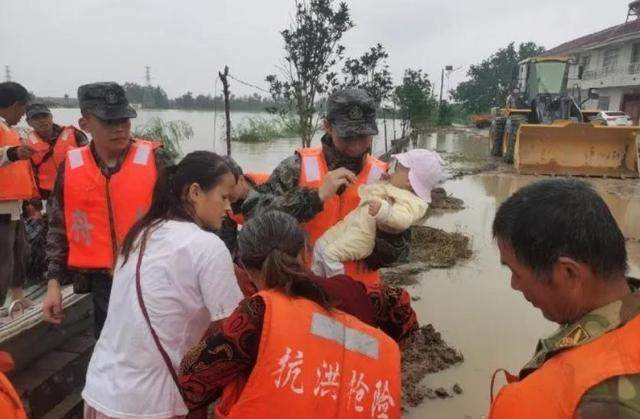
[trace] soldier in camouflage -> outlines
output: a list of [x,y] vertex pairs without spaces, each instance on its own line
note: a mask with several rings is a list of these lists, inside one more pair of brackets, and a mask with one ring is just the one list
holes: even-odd
[[[69,246],[64,208],[65,198],[65,164],[60,164],[53,191],[47,203],[47,211],[50,222],[46,240],[46,253],[48,288],[42,307],[45,320],[55,324],[61,323],[64,317],[62,303],[61,284],[73,283],[75,293],[91,293],[94,305],[94,325],[97,338],[106,318],[113,273],[111,269],[81,269],[68,267]],[[122,135],[130,138],[130,119],[136,117],[136,111],[130,106],[122,87],[113,82],[85,84],[78,89],[78,97],[82,115],[81,121],[91,120],[102,129],[103,142],[119,143],[118,138],[111,140],[109,136]],[[133,141],[127,141],[115,157],[99,152],[94,139],[89,146],[93,157],[103,176],[107,179],[119,172],[123,165]],[[73,233],[88,240],[93,227],[88,221],[85,213],[77,211],[73,215]],[[169,157],[162,149],[158,149],[152,154],[158,171],[172,162]]]
[[[359,89],[345,89],[332,94],[327,101],[327,113],[324,125],[326,133],[321,140],[324,155],[329,172],[319,189],[300,187],[301,159],[297,153],[281,162],[273,172],[268,182],[251,191],[243,203],[240,210],[247,218],[271,209],[283,211],[295,217],[301,222],[307,222],[323,211],[323,201],[343,192],[347,184],[353,181],[363,168],[367,156],[371,150],[373,135],[378,133],[375,121],[376,104],[366,91]],[[395,236],[378,230],[374,251],[365,261],[369,269],[375,270],[381,267],[389,265],[408,255],[410,238],[410,231]]]
[[[547,319],[560,324],[560,328],[551,336],[540,340],[533,357],[513,379],[519,380],[518,387],[506,386],[520,391],[508,393],[505,387],[493,404],[489,418],[496,419],[542,417],[562,417],[584,419],[640,419],[640,374],[632,372],[614,375],[604,381],[588,384],[577,405],[565,410],[562,415],[552,412],[555,400],[540,408],[545,412],[541,417],[538,412],[532,415],[527,396],[534,398],[532,388],[526,385],[546,374],[552,376],[548,383],[558,383],[557,391],[562,392],[566,387],[577,388],[582,382],[580,377],[590,376],[590,371],[573,372],[569,359],[576,359],[587,347],[600,349],[598,339],[612,332],[625,333],[631,353],[640,353],[640,335],[636,333],[640,310],[640,294],[637,280],[626,278],[627,260],[624,237],[603,200],[589,185],[581,181],[564,179],[555,179],[537,182],[521,189],[501,205],[494,220],[493,233],[497,240],[502,262],[512,271],[511,286],[542,312]],[[623,350],[607,348],[608,359],[620,360],[627,365],[623,371],[640,370],[640,366],[631,364]],[[590,364],[593,371],[610,370],[615,362],[608,362],[602,365]],[[563,353],[563,364],[547,362]],[[509,396],[500,398],[503,392]]]

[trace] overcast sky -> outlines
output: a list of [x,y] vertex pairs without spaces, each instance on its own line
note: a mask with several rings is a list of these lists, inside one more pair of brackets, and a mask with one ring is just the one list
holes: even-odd
[[[227,64],[234,76],[265,87],[264,76],[274,72],[283,55],[280,31],[288,25],[293,11],[293,0],[16,0],[2,0],[0,8],[0,70],[4,81],[4,65],[10,65],[13,80],[20,82],[39,96],[75,96],[78,85],[95,81],[144,82],[144,66],[151,65],[153,85],[160,84],[172,98],[187,91],[212,94],[216,72]],[[502,0],[348,0],[355,26],[344,38],[348,56],[357,56],[379,41],[390,54],[389,63],[394,79],[399,80],[405,67],[424,69],[439,86],[440,69],[448,63],[459,69],[445,83],[445,89],[464,79],[469,65],[476,63],[510,42],[532,41],[550,48],[574,38],[625,22],[628,0],[543,0],[506,2]],[[233,83],[232,92],[238,94],[253,93],[252,89]]]

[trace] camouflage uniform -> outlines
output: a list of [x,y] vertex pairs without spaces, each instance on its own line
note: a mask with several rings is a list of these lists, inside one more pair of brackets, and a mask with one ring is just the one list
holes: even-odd
[[[299,186],[301,159],[297,153],[283,161],[279,165],[273,172],[268,182],[251,190],[241,206],[241,213],[249,217],[274,209],[288,213],[301,222],[308,222],[323,210],[323,203],[320,199],[317,189],[304,188]],[[373,253],[365,260],[370,269],[375,269],[392,264],[409,256],[410,232],[406,231],[397,235],[389,234],[378,230],[376,237],[376,243]],[[355,173],[359,173],[363,167],[363,162],[355,162],[351,159],[343,157],[333,146],[331,138],[326,134],[322,139],[322,145],[329,171],[342,167],[349,169]]]
[[[299,186],[301,163],[300,157],[297,153],[283,161],[273,172],[268,182],[251,191],[241,206],[240,211],[247,218],[268,210],[276,209],[292,215],[300,222],[307,222],[323,211],[324,206],[317,189],[303,187]],[[336,135],[346,141],[353,137],[372,136],[378,133],[375,116],[376,112],[376,103],[366,91],[361,89],[345,89],[334,92],[327,100],[327,109],[326,118]],[[410,231],[395,235],[377,231],[374,252],[364,261],[372,271],[389,265],[407,257],[409,251]],[[327,134],[321,139],[324,156],[329,172],[344,167],[357,175],[364,167],[364,158],[354,158],[342,154],[334,147],[332,138]],[[338,190],[339,195],[344,192],[344,187]]]
[[[69,248],[66,231],[64,208],[65,165],[60,165],[52,193],[47,203],[47,211],[49,219],[49,228],[46,240],[47,280],[56,279],[62,284],[73,282],[74,292],[81,293],[91,292],[94,306],[94,325],[97,338],[105,322],[112,280],[112,271],[107,269],[70,269],[67,264]],[[124,91],[122,87],[112,82],[83,85],[78,90],[78,97],[82,111],[92,114],[103,121],[136,118],[136,112],[129,104]],[[108,178],[119,171],[131,146],[131,142],[121,155],[114,167],[108,167],[97,154],[93,142],[89,146],[93,156],[103,175]],[[158,171],[172,162],[167,154],[160,148],[154,152],[156,167]]]
[[[603,335],[624,325],[636,316],[640,315],[640,293],[637,280],[631,279],[630,284],[634,292],[626,297],[599,308],[587,314],[575,323],[563,326],[551,336],[539,341],[533,359],[526,364],[520,372],[520,380],[539,368],[548,360],[560,351],[586,344]],[[588,390],[582,398],[578,406],[578,419],[640,419],[640,374],[613,377],[604,381]]]

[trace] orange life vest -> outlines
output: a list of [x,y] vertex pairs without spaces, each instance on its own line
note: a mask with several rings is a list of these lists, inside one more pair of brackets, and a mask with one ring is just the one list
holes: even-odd
[[67,239],[69,244],[68,267],[84,269],[111,269],[115,263],[117,248],[133,224],[145,214],[150,205],[157,174],[154,150],[159,147],[159,143],[136,139],[131,145],[119,171],[107,179],[102,173],[88,145],[69,151],[65,162],[64,195],[64,208]]
[[[250,179],[257,185],[261,185],[267,182],[271,174],[253,172],[249,172],[244,174],[244,176]],[[235,221],[239,225],[243,225],[245,221],[243,214],[240,213],[236,214],[231,211],[227,212],[228,217]]]
[[31,160],[36,172],[36,179],[40,190],[52,192],[58,168],[65,158],[68,151],[78,146],[74,127],[69,126],[64,128],[59,135],[53,147],[48,143],[40,138],[38,134],[34,131],[31,132],[28,139],[29,146],[34,150]]
[[[309,235],[310,247],[325,232],[344,218],[359,205],[360,199],[358,192],[359,186],[376,182],[387,169],[387,164],[371,156],[368,156],[365,165],[359,174],[355,183],[348,186],[343,193],[325,201],[323,210],[303,226]],[[329,171],[322,148],[304,148],[298,150],[301,160],[301,170],[299,186],[310,188],[319,188],[324,178]],[[378,272],[367,270],[362,261],[351,261],[344,263],[345,273],[355,279],[368,284],[378,284],[380,280]],[[307,259],[312,263],[312,254]]]
[[[0,201],[6,201],[25,200],[38,197],[39,195],[34,178],[30,162],[27,160],[19,160],[0,167]],[[7,125],[0,121],[0,147],[11,147],[23,145],[18,134]]]
[[13,369],[13,360],[8,352],[0,352],[0,417],[4,419],[27,419],[26,413],[23,407],[22,402],[15,389],[4,373],[6,373]]
[[259,292],[265,303],[264,321],[256,363],[249,377],[237,380],[226,387],[216,408],[214,417],[231,419],[276,418],[286,419],[341,418],[400,418],[400,352],[396,343],[381,331],[364,323],[352,316],[337,310],[327,311],[315,303],[303,298],[292,298],[273,290]]
[[583,395],[591,388],[607,379],[622,375],[640,374],[640,314],[625,325],[600,337],[589,343],[566,350],[555,355],[521,381],[514,382],[503,387],[492,404],[488,419],[540,419],[574,419],[577,414],[576,410]]

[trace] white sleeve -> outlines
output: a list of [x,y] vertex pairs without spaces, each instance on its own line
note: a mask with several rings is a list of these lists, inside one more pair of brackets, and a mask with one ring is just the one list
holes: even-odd
[[236,308],[243,298],[242,292],[239,288],[233,267],[231,256],[223,242],[217,237],[213,235],[212,240],[207,240],[206,246],[203,257],[198,258],[198,268],[197,273],[200,289],[204,303],[210,314],[212,322],[214,321],[228,317]]

